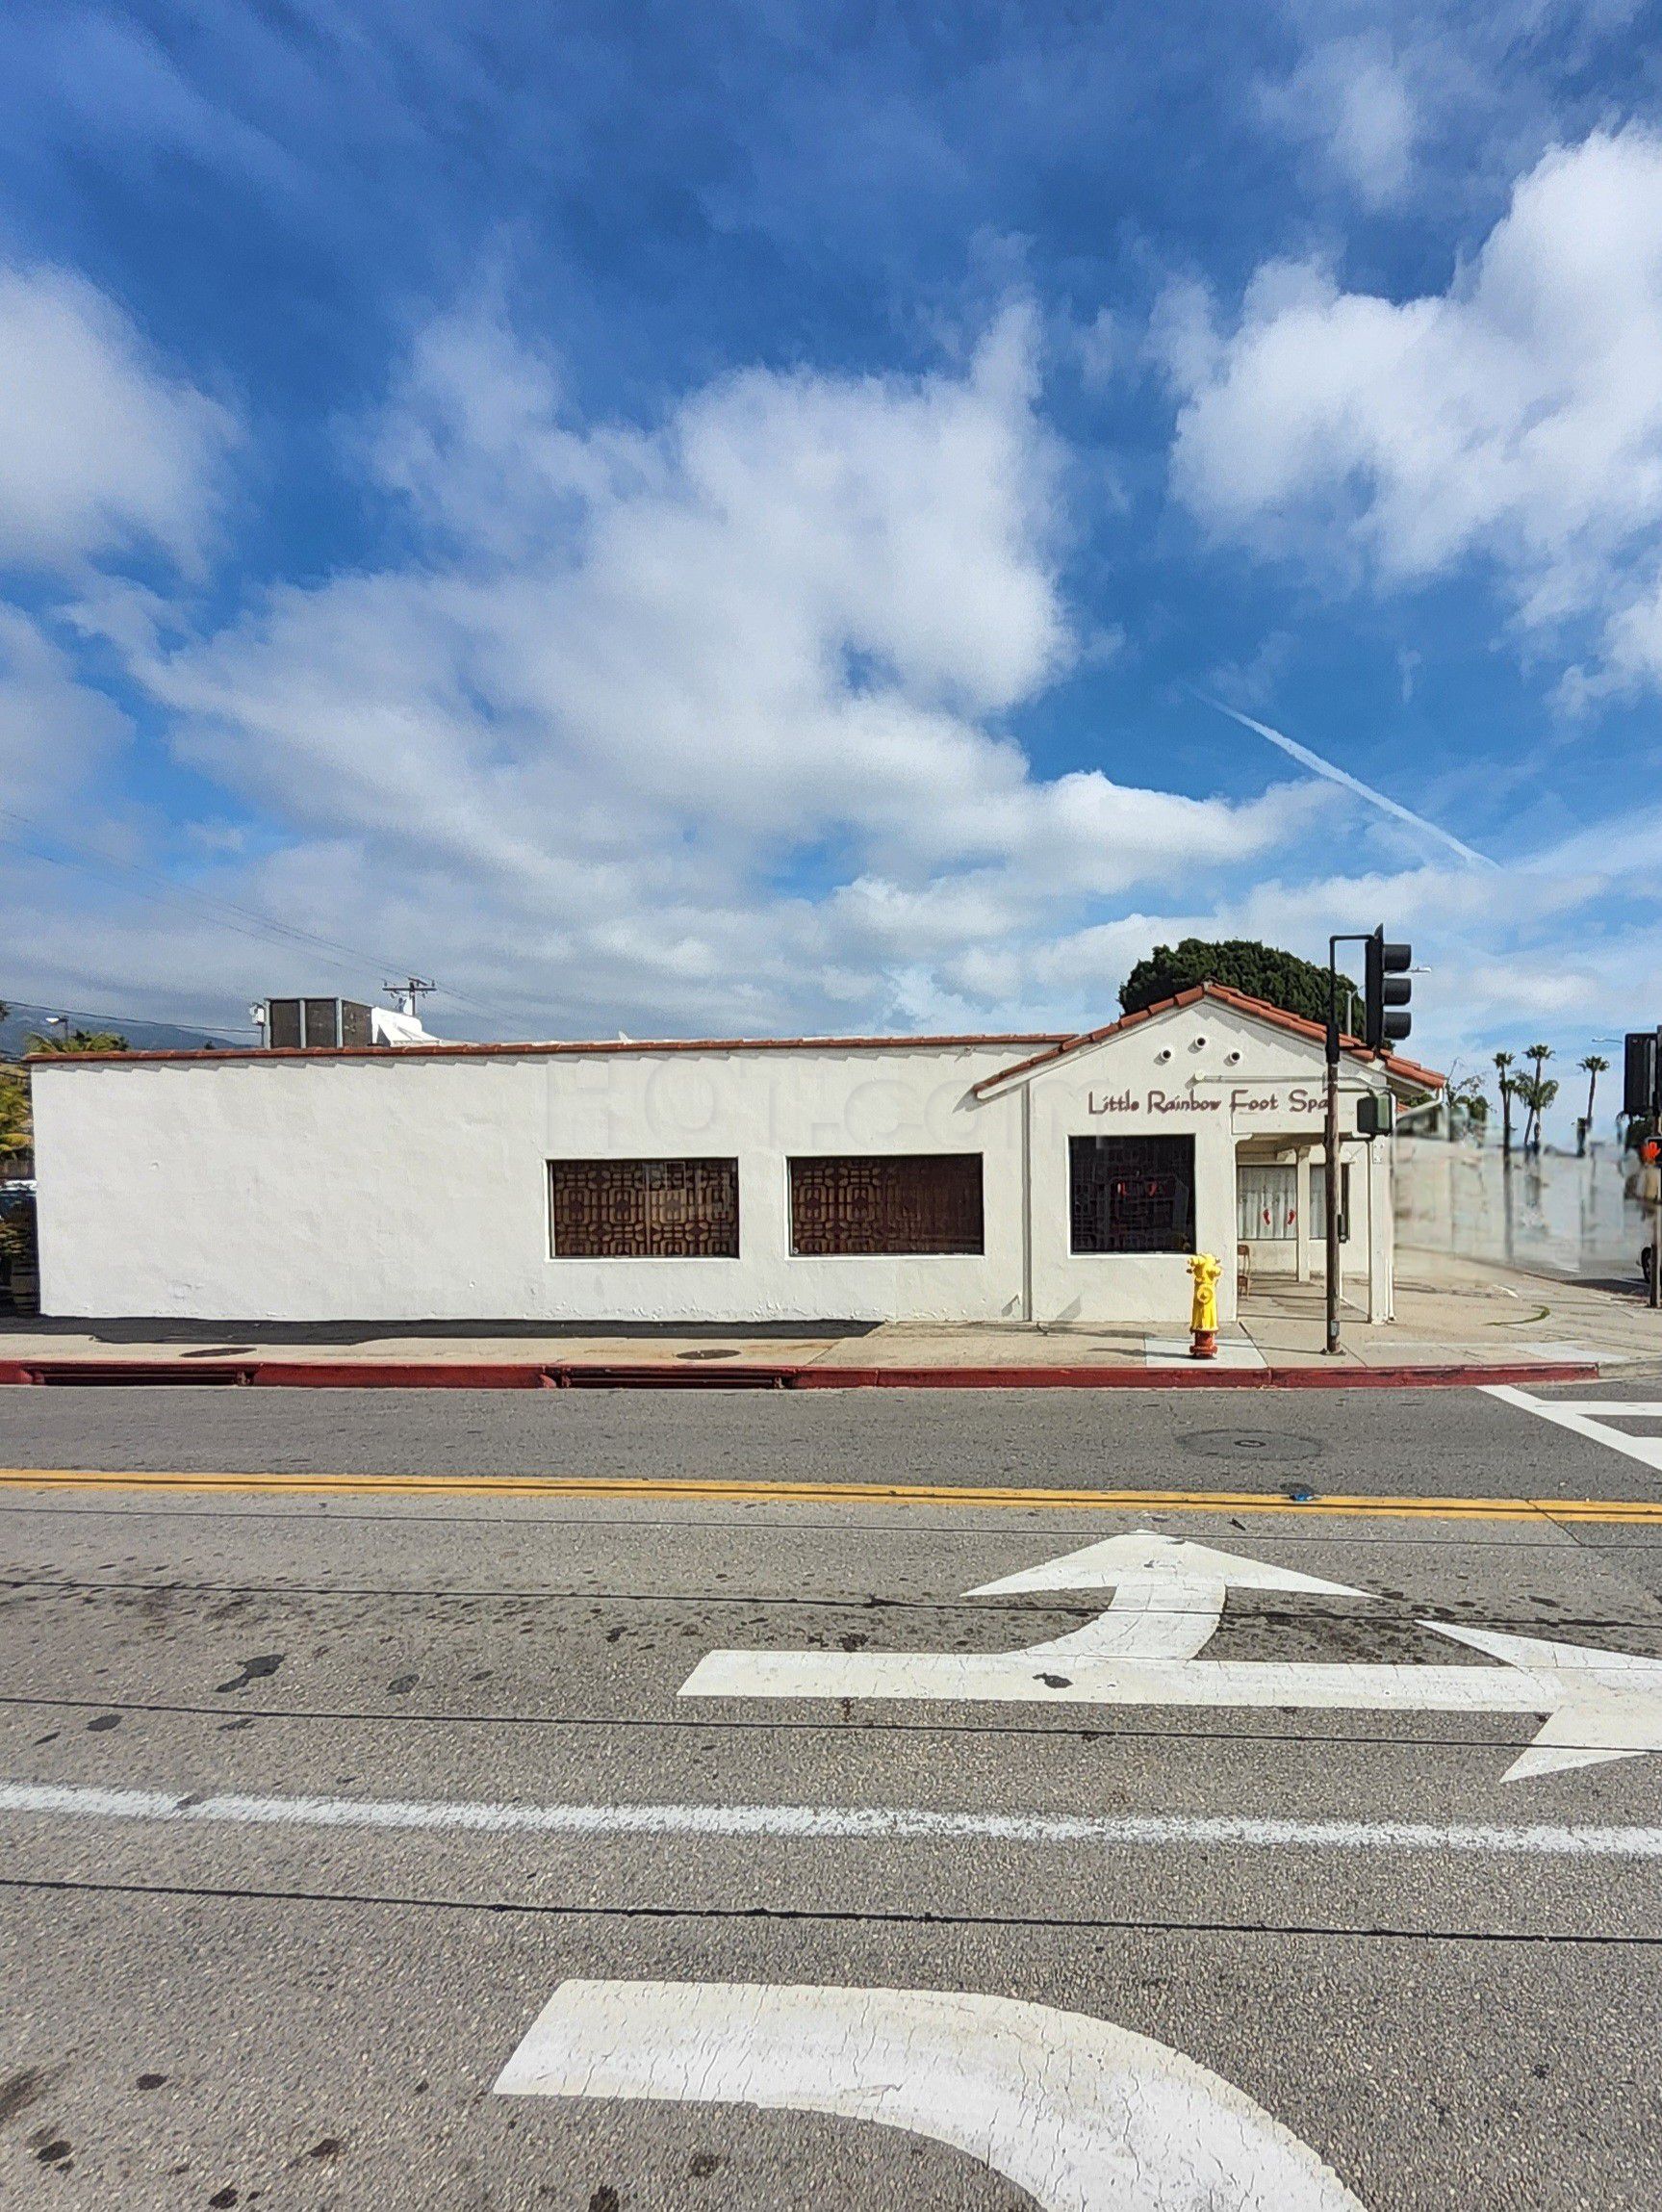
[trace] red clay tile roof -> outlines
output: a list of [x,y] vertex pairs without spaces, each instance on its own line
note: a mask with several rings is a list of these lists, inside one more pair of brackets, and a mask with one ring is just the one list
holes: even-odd
[[[1100,1042],[1165,1013],[1210,999],[1319,1043],[1325,1043],[1324,1026],[1223,985],[1208,982],[1126,1016],[1103,1027],[1068,1038],[973,1085],[976,1095],[985,1094],[1012,1079]],[[1357,1040],[1342,1036],[1342,1050],[1351,1057],[1367,1062],[1379,1061],[1388,1076],[1434,1091],[1444,1088],[1445,1076],[1393,1053],[1374,1053]]]
[[[977,1094],[987,1093],[1008,1081],[1108,1039],[1168,1011],[1211,998],[1317,1042],[1323,1041],[1323,1026],[1225,986],[1208,982],[1087,1033],[998,1033],[931,1036],[767,1038],[763,1039],[557,1041],[535,1042],[440,1043],[295,1049],[248,1046],[30,1056],[24,1065],[65,1068],[84,1066],[340,1060],[403,1061],[412,1059],[501,1058],[805,1050],[847,1051],[1043,1046],[1041,1050],[986,1077],[972,1087]],[[1346,1038],[1342,1042],[1348,1056],[1365,1061],[1379,1059],[1389,1076],[1435,1091],[1444,1087],[1445,1076],[1394,1054],[1374,1055],[1357,1040]]]
[[1065,1033],[1035,1032],[933,1036],[838,1037],[639,1041],[631,1040],[445,1043],[304,1048],[240,1046],[94,1053],[31,1054],[24,1063],[33,1068],[165,1063],[303,1061],[367,1059],[381,1062],[437,1058],[493,1057],[497,1058],[652,1053],[726,1053],[801,1049],[835,1051],[1009,1047],[1067,1043]]

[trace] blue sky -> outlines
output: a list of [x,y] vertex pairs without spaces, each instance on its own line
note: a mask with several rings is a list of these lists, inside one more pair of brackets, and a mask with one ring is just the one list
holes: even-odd
[[[1444,1062],[1548,1038],[1565,1057],[1655,1016],[1662,787],[1662,138],[1654,12],[1630,6],[1216,7],[444,6],[422,0],[19,4],[0,39],[0,911],[7,995],[226,1025],[268,990],[374,990],[396,968],[438,976],[428,1019],[449,1036],[1050,1026],[1105,1019],[1125,968],[1157,938],[1262,934],[1318,956],[1329,931],[1388,923],[1427,962],[1415,1043]],[[1495,862],[1472,862],[1228,720],[1216,700],[1275,727]]]

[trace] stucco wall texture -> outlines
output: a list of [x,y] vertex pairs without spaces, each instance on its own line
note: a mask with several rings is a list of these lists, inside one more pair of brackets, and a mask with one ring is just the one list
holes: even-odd
[[[316,1321],[530,1320],[664,1322],[964,1320],[1184,1326],[1190,1289],[1182,1254],[1080,1255],[1069,1250],[1069,1137],[1178,1133],[1195,1137],[1195,1242],[1228,1260],[1236,1249],[1235,1146],[1241,1139],[1319,1134],[1320,1047],[1210,1001],[1173,1011],[978,1093],[1033,1049],[1005,1042],[611,1052],[257,1056],[38,1064],[34,1067],[43,1311],[62,1316]],[[959,1151],[983,1154],[985,1238],[982,1255],[797,1257],[790,1250],[787,1162],[793,1155]],[[563,1158],[714,1156],[738,1160],[741,1254],[736,1259],[571,1258],[550,1251],[548,1162]],[[1381,1078],[1347,1067],[1345,1127],[1355,1128],[1355,1093]],[[1233,1270],[1226,1270],[1222,1318],[1233,1318]]]

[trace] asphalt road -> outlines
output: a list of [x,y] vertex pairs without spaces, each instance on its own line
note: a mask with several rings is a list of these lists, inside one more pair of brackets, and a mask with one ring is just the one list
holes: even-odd
[[[0,2200],[20,2205],[500,2208],[1163,2206],[1189,2212],[1648,2207],[1662,2201],[1662,1835],[1654,1757],[1561,1762],[1644,1738],[1662,1704],[1644,1668],[1598,1679],[1555,1718],[1560,1764],[1506,1780],[1553,1710],[1541,1641],[1662,1660],[1661,1414],[1598,1415],[1591,1434],[1480,1392],[532,1394],[0,1391]],[[1225,1571],[1158,1548],[1063,1570],[1055,1586],[972,1593],[1138,1530],[1256,1564]],[[556,1991],[570,2019],[525,2060],[542,2095],[494,2087]],[[777,1697],[749,1655],[799,1654],[820,1690]],[[1541,1393],[1550,1407],[1662,1402],[1639,1384]],[[883,1694],[842,1694],[842,1674],[900,1654]],[[681,1694],[712,1652],[738,1654],[721,1695]],[[1508,1658],[1464,1634],[1533,1639]],[[1098,1506],[1078,1492],[1153,1492]]]

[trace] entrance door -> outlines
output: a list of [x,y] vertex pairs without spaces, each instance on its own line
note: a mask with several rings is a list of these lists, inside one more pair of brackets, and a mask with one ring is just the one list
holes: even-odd
[[1293,1163],[1237,1159],[1238,1239],[1246,1244],[1296,1242],[1297,1194],[1297,1170]]

